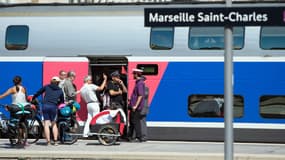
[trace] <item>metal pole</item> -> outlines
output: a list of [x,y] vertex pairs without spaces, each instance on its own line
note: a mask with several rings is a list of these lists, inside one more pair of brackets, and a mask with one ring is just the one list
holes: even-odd
[[[232,26],[225,26],[225,32],[224,30],[225,36],[225,43],[224,64],[224,88],[225,108],[225,112],[224,116],[225,116],[224,120],[225,126],[225,132],[224,155],[224,159],[227,160],[233,160],[233,108],[233,80],[232,82],[233,76],[233,55],[232,51],[233,41],[233,31]],[[226,0],[226,7],[231,7],[232,5],[232,0]]]

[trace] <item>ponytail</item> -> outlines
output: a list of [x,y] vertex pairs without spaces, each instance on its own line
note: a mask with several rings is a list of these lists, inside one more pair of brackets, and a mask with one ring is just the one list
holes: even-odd
[[18,86],[21,82],[22,80],[20,76],[15,76],[13,80],[13,82],[16,88],[16,91],[19,92],[19,87]]

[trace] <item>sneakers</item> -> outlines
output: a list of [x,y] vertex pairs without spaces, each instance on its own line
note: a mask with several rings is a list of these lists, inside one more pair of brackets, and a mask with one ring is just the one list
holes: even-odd
[[85,139],[89,138],[88,137],[88,134],[83,134],[82,138],[83,137]]
[[134,138],[136,139],[132,139],[128,142],[140,143],[143,142],[142,139],[138,138]]
[[58,141],[54,141],[52,144],[49,140],[47,143],[46,141],[46,146],[55,145],[53,146],[58,146],[59,142],[58,144]]
[[46,146],[50,146],[51,144],[49,140],[47,143],[46,141]]
[[54,141],[54,145],[53,143],[54,146],[58,146],[58,141]]
[[142,143],[143,142],[147,142],[147,138],[141,138]]

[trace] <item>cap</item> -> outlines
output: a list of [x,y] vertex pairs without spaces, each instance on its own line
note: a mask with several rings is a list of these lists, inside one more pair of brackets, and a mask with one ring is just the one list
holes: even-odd
[[131,70],[134,72],[138,72],[142,73],[143,71],[143,70],[135,68]]
[[116,77],[120,76],[120,73],[117,71],[112,72],[111,75],[110,73],[111,77]]
[[60,82],[58,81],[60,81],[59,77],[55,76],[51,78],[53,79],[52,80]]

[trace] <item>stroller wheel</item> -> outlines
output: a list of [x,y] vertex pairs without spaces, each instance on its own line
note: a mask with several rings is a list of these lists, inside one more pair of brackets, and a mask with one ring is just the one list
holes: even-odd
[[102,135],[98,135],[98,139],[100,143],[107,146],[112,145],[116,143],[118,131],[114,130],[116,129],[110,125],[106,125],[102,126],[99,130],[99,134],[100,134]]

